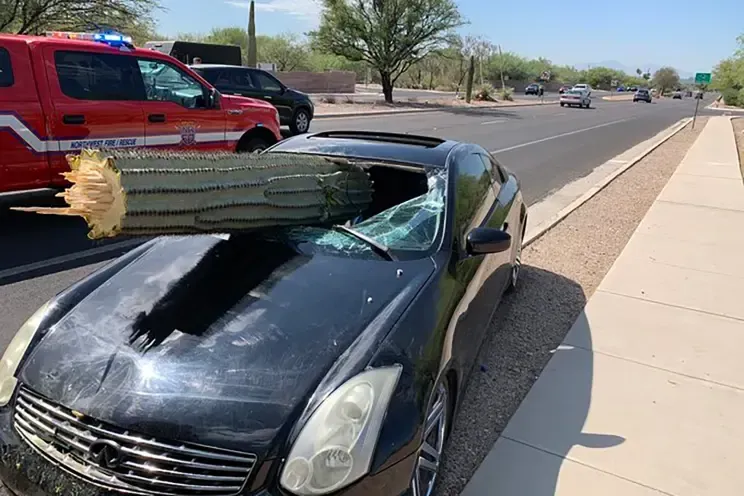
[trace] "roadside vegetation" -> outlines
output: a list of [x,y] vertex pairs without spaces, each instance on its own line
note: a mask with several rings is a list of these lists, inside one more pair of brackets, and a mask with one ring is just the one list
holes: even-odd
[[721,92],[725,105],[744,107],[744,34],[737,38],[738,47],[732,56],[721,61],[714,70],[711,84],[713,88]]
[[275,62],[278,71],[313,71],[341,70],[355,72],[359,83],[380,84],[386,101],[392,102],[392,87],[464,92],[471,59],[474,63],[473,98],[477,100],[512,100],[513,85],[539,81],[543,83],[563,84],[588,83],[594,88],[610,90],[613,80],[624,86],[657,87],[664,91],[679,88],[679,77],[673,68],[662,68],[653,75],[640,69],[631,74],[605,67],[596,67],[580,70],[573,66],[556,64],[545,58],[528,59],[480,37],[455,34],[455,30],[466,24],[453,0],[390,0],[385,2],[321,0],[323,7],[319,29],[305,35],[287,33],[275,36],[257,35],[250,37],[248,31],[260,33],[260,23],[251,14],[251,25],[215,29],[201,33],[159,33],[152,20],[156,11],[163,9],[159,0],[57,0],[53,2],[41,2],[37,0],[0,0],[0,32],[40,34],[48,30],[87,30],[105,28],[116,29],[131,35],[139,46],[149,40],[176,39],[238,45],[242,50],[244,64],[253,66],[257,62]]

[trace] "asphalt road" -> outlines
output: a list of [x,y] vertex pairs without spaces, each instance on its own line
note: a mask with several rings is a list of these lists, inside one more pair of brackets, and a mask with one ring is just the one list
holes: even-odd
[[[652,104],[596,101],[592,109],[562,108],[556,105],[489,110],[474,113],[452,110],[421,114],[359,118],[322,119],[312,122],[311,131],[334,129],[383,129],[387,131],[427,134],[478,143],[494,153],[500,161],[519,175],[527,202],[531,204],[546,196],[550,191],[586,174],[599,165],[683,118],[692,115],[694,100],[688,99],[681,101],[664,101]],[[86,238],[87,227],[82,219],[44,216],[5,211],[0,217],[0,350],[4,347],[23,320],[46,300],[96,267],[99,263],[129,249],[113,241],[116,251],[80,258],[81,251],[112,244],[112,242],[94,242]],[[27,270],[28,263],[37,265],[31,270]]]

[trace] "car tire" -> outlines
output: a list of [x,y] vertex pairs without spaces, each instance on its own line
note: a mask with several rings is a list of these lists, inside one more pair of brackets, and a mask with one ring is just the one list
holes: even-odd
[[562,102],[560,102],[560,106],[563,107],[564,107],[565,104]]
[[432,396],[425,417],[424,433],[431,430],[428,436],[423,440],[418,452],[411,480],[411,496],[428,496],[433,494],[438,480],[439,470],[446,441],[449,434],[452,422],[453,404],[448,380],[445,375],[432,391]]
[[266,141],[259,137],[253,137],[243,144],[240,145],[237,150],[238,153],[258,153],[268,148],[270,146]]
[[294,135],[307,133],[308,132],[311,120],[309,113],[306,109],[302,108],[296,110],[293,116],[289,126],[292,133]]

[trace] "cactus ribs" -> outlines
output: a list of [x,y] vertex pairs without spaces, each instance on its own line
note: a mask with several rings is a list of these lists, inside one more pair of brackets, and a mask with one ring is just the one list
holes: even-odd
[[361,166],[347,160],[310,155],[272,153],[260,154],[155,152],[138,150],[85,150],[79,155],[67,155],[71,170],[63,175],[73,185],[57,195],[65,200],[69,207],[19,207],[15,210],[57,215],[79,216],[85,219],[90,229],[87,237],[94,239],[124,235],[154,235],[244,231],[263,227],[316,224],[349,219],[368,208],[372,201],[373,186],[368,174]]

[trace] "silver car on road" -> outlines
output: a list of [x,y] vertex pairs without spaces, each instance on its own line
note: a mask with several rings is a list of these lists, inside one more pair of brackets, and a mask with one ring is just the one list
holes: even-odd
[[568,105],[569,106],[577,106],[586,108],[590,108],[591,104],[591,99],[587,91],[581,90],[575,88],[561,94],[559,101],[561,107]]

